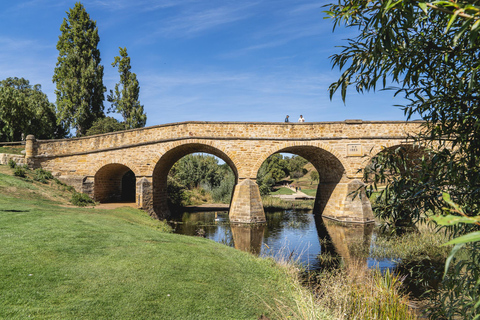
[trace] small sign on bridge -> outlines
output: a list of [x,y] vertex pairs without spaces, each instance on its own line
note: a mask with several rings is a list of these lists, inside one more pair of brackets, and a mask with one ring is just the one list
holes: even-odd
[[362,145],[360,144],[347,144],[347,156],[363,156],[362,147]]

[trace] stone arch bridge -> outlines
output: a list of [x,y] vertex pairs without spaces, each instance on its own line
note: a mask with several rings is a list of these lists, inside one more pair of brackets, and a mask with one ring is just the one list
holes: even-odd
[[34,136],[28,136],[26,143],[26,162],[33,168],[43,168],[49,170],[58,178],[81,192],[88,194],[97,201],[104,202],[121,196],[123,188],[133,188],[137,206],[148,211],[151,215],[159,219],[168,218],[170,212],[167,203],[167,175],[172,166],[185,155],[198,152],[208,153],[219,157],[231,167],[236,177],[236,184],[230,206],[230,221],[242,223],[266,222],[256,178],[260,165],[274,153],[290,153],[299,155],[310,161],[319,173],[320,178],[314,209],[325,217],[345,222],[356,222],[365,223],[373,220],[370,203],[366,197],[352,196],[352,192],[363,186],[361,169],[365,168],[372,156],[385,148],[407,143],[409,135],[419,130],[420,122],[347,120],[340,122],[298,123],[224,122],[185,122],[168,124],[85,137],[59,140],[36,140]]

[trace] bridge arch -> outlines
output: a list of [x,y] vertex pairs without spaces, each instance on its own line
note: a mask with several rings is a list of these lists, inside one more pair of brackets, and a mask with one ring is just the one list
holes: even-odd
[[94,200],[100,202],[118,202],[122,201],[129,202],[135,202],[136,194],[136,174],[127,166],[120,163],[110,163],[101,167],[96,172],[94,178]]
[[[369,158],[365,162],[363,168],[366,174],[366,183],[371,183],[371,173],[369,176],[368,170],[372,169],[368,167],[372,165],[374,158],[382,153],[393,150],[402,146],[403,150],[402,151],[406,157],[404,159],[409,161],[408,167],[411,167],[417,164],[422,157],[427,154],[425,146],[416,145],[411,142],[406,142],[391,142],[382,146],[377,146],[371,151]],[[401,166],[399,169],[402,170]]]
[[[251,175],[255,176],[265,160],[272,155],[278,153],[290,153],[301,156],[311,162],[322,178],[322,172],[324,180],[328,179],[331,180],[337,180],[338,176],[342,176],[345,174],[347,166],[343,163],[341,155],[329,145],[317,142],[308,142],[304,143],[292,142],[287,142],[277,145],[262,153],[251,169],[252,171]],[[334,171],[328,170],[329,165],[334,169]]]
[[168,208],[167,177],[170,170],[175,163],[182,158],[187,155],[195,153],[207,153],[216,156],[229,165],[235,176],[235,183],[238,183],[238,169],[233,159],[225,152],[212,143],[208,143],[196,141],[187,141],[184,143],[177,143],[169,150],[164,153],[158,160],[155,166],[152,174],[153,202],[153,210],[158,217],[163,218],[170,216],[170,209]]
[[364,192],[360,197],[355,197],[351,194],[363,186],[361,181],[347,178],[347,172],[352,169],[347,166],[338,152],[329,146],[321,143],[315,142],[300,143],[299,142],[281,144],[265,153],[262,157],[256,164],[255,169],[257,173],[260,168],[261,164],[270,156],[277,153],[291,153],[303,157],[311,163],[319,174],[319,182],[315,199],[314,213],[336,220],[343,220],[348,219],[353,222],[369,222],[374,220],[369,201]]

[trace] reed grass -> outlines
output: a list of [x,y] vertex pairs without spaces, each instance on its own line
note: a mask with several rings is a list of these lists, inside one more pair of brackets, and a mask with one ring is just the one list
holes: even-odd
[[369,320],[410,320],[417,319],[416,313],[410,306],[409,297],[403,292],[402,285],[403,277],[389,271],[382,272],[377,269],[369,269],[365,266],[354,262],[341,268],[330,268],[317,273],[305,273],[301,265],[295,259],[290,259],[290,255],[284,253],[283,257],[275,257],[277,264],[287,271],[288,277],[294,279],[294,284],[290,289],[289,295],[294,298],[294,306],[276,299],[276,304],[269,306],[273,313],[273,319],[302,319]]
[[425,224],[420,224],[416,226],[418,231],[416,232],[406,233],[400,236],[382,236],[381,234],[375,239],[375,243],[370,253],[370,257],[380,259],[386,258],[403,260],[422,256],[430,258],[439,257],[446,259],[452,247],[444,246],[442,245],[449,241],[449,235],[443,231],[438,231],[433,225]]

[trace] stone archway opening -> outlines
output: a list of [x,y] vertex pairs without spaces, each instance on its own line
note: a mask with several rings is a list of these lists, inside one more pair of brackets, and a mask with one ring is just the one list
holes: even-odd
[[136,196],[136,176],[130,168],[121,164],[108,164],[99,169],[95,175],[94,180],[94,199],[101,203],[124,202],[135,202]]
[[[311,172],[316,171],[318,174],[318,181],[316,178],[315,186],[312,182],[312,186],[308,191],[310,197],[315,197],[314,213],[324,214],[326,209],[339,207],[344,199],[336,196],[334,191],[338,188],[339,183],[346,181],[345,173],[346,171],[343,165],[337,157],[328,151],[315,146],[293,146],[278,150],[277,152],[269,157],[278,157],[279,154],[287,154],[301,157],[313,166]],[[288,185],[300,198],[303,193],[298,189],[299,185]],[[311,190],[316,188],[316,192]]]
[[[377,161],[382,161],[381,157],[389,157],[389,162],[397,164],[398,173],[400,174],[404,174],[405,170],[409,170],[420,164],[423,157],[428,156],[425,147],[404,143],[383,148],[372,156],[363,169],[364,171],[364,182],[368,185],[373,183],[374,173],[377,166],[382,165]],[[384,181],[377,181],[376,184],[381,187],[384,185]],[[388,179],[389,172],[387,171],[384,172]],[[396,174],[396,172],[390,172],[392,176]],[[402,161],[404,165],[400,165]]]
[[220,159],[230,168],[234,176],[234,184],[237,184],[238,180],[238,171],[233,161],[222,151],[209,145],[198,143],[189,143],[173,148],[164,154],[157,163],[153,172],[152,180],[153,192],[153,209],[158,218],[162,219],[170,217],[172,212],[180,208],[169,201],[169,190],[175,192],[170,179],[170,185],[169,182],[169,174],[175,164],[180,160],[188,155],[199,154],[210,156],[214,156]]

